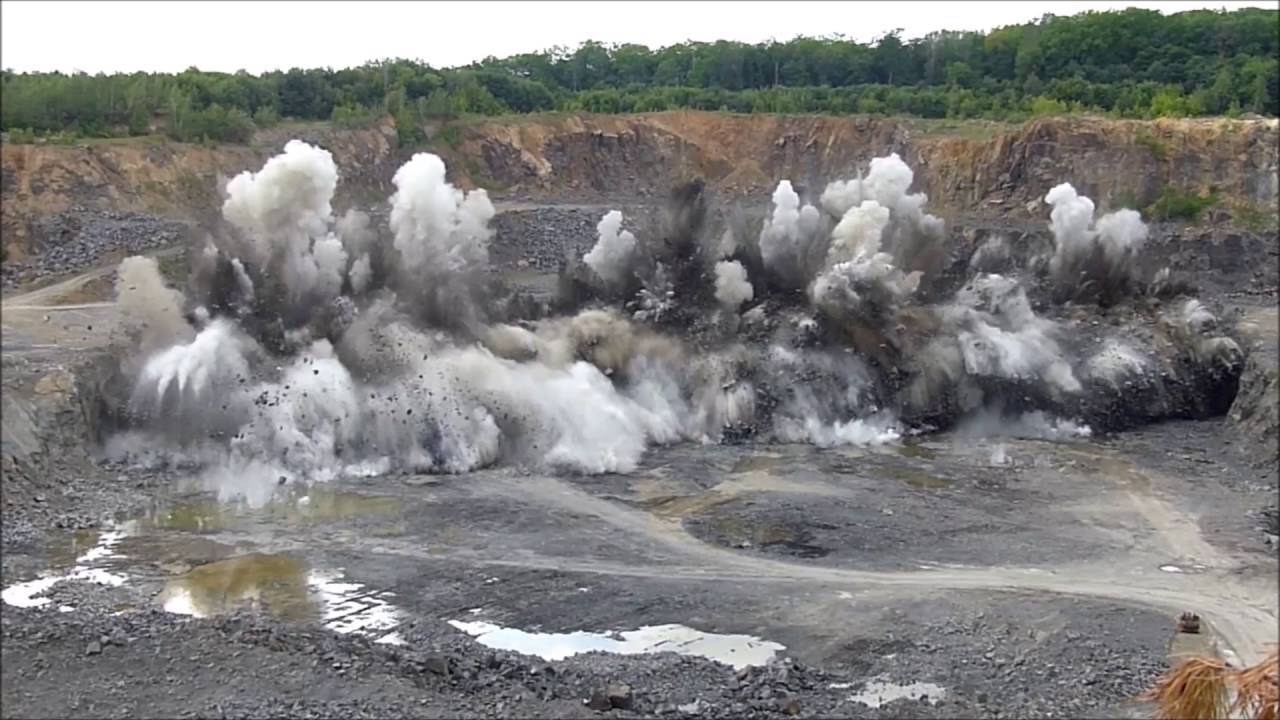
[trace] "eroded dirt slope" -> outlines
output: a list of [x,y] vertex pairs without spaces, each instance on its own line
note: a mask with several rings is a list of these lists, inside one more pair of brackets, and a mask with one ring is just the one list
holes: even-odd
[[[561,201],[658,197],[679,180],[702,176],[719,192],[766,197],[780,178],[817,189],[834,178],[854,176],[872,158],[897,151],[917,173],[917,186],[929,194],[932,207],[954,211],[1042,217],[1042,212],[1025,208],[1059,182],[1071,182],[1079,191],[1107,205],[1124,198],[1147,205],[1167,186],[1186,192],[1219,191],[1223,208],[1244,205],[1272,217],[1279,191],[1277,151],[1280,127],[1275,120],[1196,120],[1118,121],[1096,118],[1052,118],[1016,125],[929,122],[903,119],[670,112],[653,114],[533,116],[460,123],[437,129],[429,148],[445,157],[454,181],[466,187],[484,186],[499,196]],[[20,259],[44,245],[40,220],[73,208],[151,213],[196,221],[215,207],[219,179],[253,168],[295,136],[333,151],[347,190],[387,196],[395,169],[411,150],[399,147],[390,121],[367,130],[341,130],[315,125],[282,127],[259,133],[251,145],[209,147],[145,141],[98,142],[67,146],[7,145],[3,146],[0,223],[8,259]]]
[[0,223],[7,260],[20,260],[43,249],[45,242],[56,242],[43,221],[76,208],[102,212],[136,212],[197,221],[218,208],[219,182],[245,170],[257,168],[293,137],[330,149],[349,187],[381,189],[395,171],[397,152],[394,127],[388,123],[366,130],[339,130],[318,126],[286,126],[258,133],[251,145],[202,146],[150,140],[95,142],[64,146],[42,145],[3,145],[0,163],[2,170]]
[[1128,192],[1143,204],[1153,201],[1166,185],[1196,193],[1215,188],[1230,201],[1271,207],[1277,196],[1277,120],[1195,120],[1119,121],[1096,118],[1056,118],[1036,120],[1020,126],[972,123],[950,127],[913,120],[842,117],[739,115],[698,112],[671,112],[620,116],[576,116],[478,124],[466,128],[454,154],[472,159],[457,166],[477,178],[549,197],[589,192],[627,195],[657,191],[682,178],[701,175],[721,191],[767,193],[781,177],[811,186],[854,174],[872,158],[897,151],[915,171],[932,204],[959,210],[1019,208],[1061,182],[1072,182],[1083,194],[1106,201]]

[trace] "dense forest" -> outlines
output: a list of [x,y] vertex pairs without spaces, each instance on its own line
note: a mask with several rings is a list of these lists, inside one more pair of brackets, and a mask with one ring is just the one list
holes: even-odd
[[689,42],[655,50],[635,44],[607,46],[594,42],[441,70],[407,60],[388,60],[348,69],[295,69],[258,75],[203,72],[193,68],[178,74],[119,74],[3,73],[0,126],[12,141],[141,135],[163,132],[180,141],[241,141],[282,119],[325,120],[352,127],[391,114],[404,143],[421,142],[423,125],[434,118],[554,111],[621,113],[687,108],[752,113],[892,114],[929,118],[1020,120],[1039,115],[1084,112],[1136,118],[1255,114],[1276,116],[1280,102],[1280,12],[1262,9],[1184,12],[1166,16],[1151,10],[1132,9],[1057,17],[982,32],[942,32],[906,42],[894,31],[867,45],[837,37],[762,44]]

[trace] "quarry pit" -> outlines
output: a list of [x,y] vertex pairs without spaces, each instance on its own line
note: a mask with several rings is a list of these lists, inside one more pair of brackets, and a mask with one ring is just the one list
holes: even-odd
[[[1142,717],[1137,697],[1187,644],[1237,663],[1258,660],[1277,633],[1277,135],[1276,121],[1043,121],[956,137],[900,121],[670,113],[470,126],[432,162],[397,146],[387,128],[264,137],[256,148],[4,147],[5,295],[3,305],[3,689],[6,713],[21,717],[198,716]],[[1270,207],[1269,227],[1213,214],[1196,224],[1124,219],[1121,192],[1152,198],[1167,186],[1215,188],[1241,207]],[[323,247],[342,252],[341,272],[326,286]],[[1176,630],[1184,610],[1204,619],[1194,641]],[[1144,149],[1152,132],[1174,149],[1156,156]]]

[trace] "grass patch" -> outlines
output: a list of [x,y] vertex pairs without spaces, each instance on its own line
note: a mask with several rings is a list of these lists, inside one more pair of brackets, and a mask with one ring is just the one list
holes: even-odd
[[1140,146],[1148,150],[1155,159],[1162,162],[1166,160],[1168,156],[1168,146],[1153,135],[1149,128],[1140,126],[1137,130],[1135,136],[1135,143]]
[[450,123],[465,127],[489,124],[512,125],[524,125],[560,121],[577,116],[584,113],[570,111],[548,111],[524,114],[515,113],[498,115],[464,114],[452,119]]
[[323,120],[306,120],[286,119],[277,123],[274,127],[284,130],[292,131],[319,130],[332,127],[333,123]]
[[1156,201],[1147,208],[1146,213],[1151,218],[1162,221],[1174,221],[1195,222],[1204,210],[1218,203],[1219,199],[1217,193],[1211,190],[1209,194],[1204,196],[1188,192],[1184,192],[1172,187],[1166,186],[1161,192]]
[[457,125],[446,124],[438,129],[433,135],[431,139],[432,143],[438,142],[450,149],[455,149],[462,143],[462,131]]
[[974,119],[914,119],[907,121],[910,127],[922,137],[937,137],[981,140],[990,138],[1019,127],[1021,123]]
[[125,145],[154,144],[165,144],[170,140],[162,135],[141,135],[139,136],[118,137],[112,138],[85,137],[76,139],[76,144],[93,145]]

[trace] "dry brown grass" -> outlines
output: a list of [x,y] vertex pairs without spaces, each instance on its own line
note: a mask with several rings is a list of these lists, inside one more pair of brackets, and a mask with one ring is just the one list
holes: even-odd
[[1238,696],[1231,707],[1232,715],[1260,720],[1277,720],[1277,716],[1280,711],[1280,648],[1273,647],[1268,656],[1258,664],[1244,669],[1235,674],[1234,679]]
[[[1274,647],[1265,659],[1250,667],[1236,669],[1215,658],[1190,658],[1162,676],[1152,688],[1141,695],[1140,699],[1156,702],[1157,707],[1155,717],[1161,720],[1218,720],[1229,717],[1247,718],[1251,720],[1276,720],[1280,706],[1280,650]],[[1236,699],[1228,704],[1229,689],[1235,689]]]
[[1141,695],[1140,699],[1153,701],[1157,704],[1156,717],[1162,720],[1218,720],[1225,717],[1227,706],[1227,685],[1228,669],[1226,663],[1220,660],[1196,657],[1186,660],[1161,677],[1153,688]]

